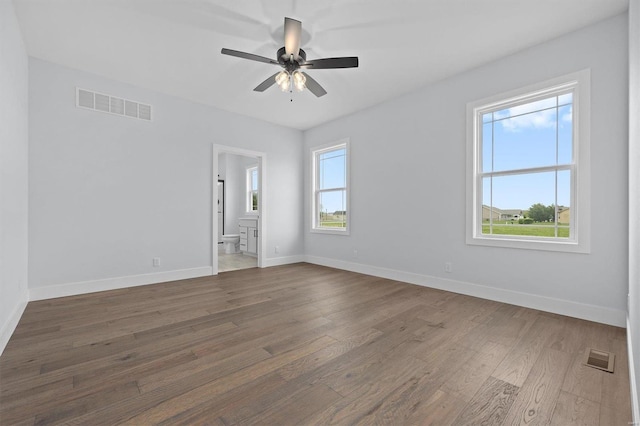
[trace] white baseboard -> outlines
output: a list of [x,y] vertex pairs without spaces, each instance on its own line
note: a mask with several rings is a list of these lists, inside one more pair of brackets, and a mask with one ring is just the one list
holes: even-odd
[[148,274],[144,274],[111,278],[58,285],[52,286],[29,288],[29,300],[33,301],[90,293],[132,287],[158,283],[206,276],[212,274],[212,266],[201,267]]
[[[29,300],[32,301],[48,299],[125,288],[171,281],[212,275],[212,266],[202,267],[148,274],[144,274],[70,283],[58,285],[30,288],[29,293]],[[305,257],[301,255],[263,259],[263,267],[269,267],[301,262],[305,262]]]
[[638,391],[638,383],[636,382],[635,367],[633,353],[633,348],[631,334],[632,336],[632,327],[628,317],[627,318],[627,342],[629,366],[629,374],[631,398],[633,425],[640,425],[640,401]]
[[453,292],[544,311],[621,327],[626,327],[626,312],[619,310],[560,299],[480,285],[472,283],[378,267],[374,266],[315,256],[306,256],[306,262],[311,263],[409,283]]
[[304,255],[296,255],[292,256],[289,256],[273,258],[269,258],[263,259],[263,267],[269,267],[297,263],[301,262],[305,262],[306,259]]
[[2,324],[2,328],[0,330],[0,354],[1,356],[12,335],[15,330],[26,307],[28,302],[28,293],[25,291],[21,300],[13,310],[5,324]]

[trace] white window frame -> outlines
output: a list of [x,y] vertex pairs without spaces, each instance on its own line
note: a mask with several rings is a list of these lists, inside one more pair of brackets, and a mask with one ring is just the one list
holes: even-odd
[[[311,184],[312,188],[311,213],[311,232],[316,233],[339,235],[350,235],[351,210],[350,195],[350,143],[349,139],[343,139],[335,142],[317,147],[311,148],[310,152],[311,164]],[[328,190],[345,190],[346,210],[346,228],[337,228],[319,227],[318,222],[319,215],[317,210],[319,205],[319,194]],[[318,159],[321,154],[338,149],[345,149],[345,168],[345,187],[333,188],[321,190],[318,189],[319,172],[318,167]]]
[[[587,69],[473,102],[467,104],[467,168],[466,244],[498,247],[584,253],[590,253],[590,70]],[[482,114],[502,109],[548,97],[562,90],[573,90],[573,155],[570,167],[571,173],[571,207],[570,238],[537,237],[510,235],[482,234],[482,147],[481,143],[482,125]]]
[[[252,187],[252,173],[256,173],[259,180],[259,176],[258,165],[255,166],[247,167],[246,172],[246,213],[251,215],[255,215],[259,214],[259,189],[260,185],[258,181],[258,187],[255,191]],[[254,193],[258,194],[258,209],[253,211],[253,206],[252,199]]]

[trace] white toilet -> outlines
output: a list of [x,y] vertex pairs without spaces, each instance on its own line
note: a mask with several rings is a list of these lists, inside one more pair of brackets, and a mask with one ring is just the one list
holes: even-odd
[[222,236],[222,241],[224,245],[225,253],[229,254],[238,253],[238,247],[240,239],[240,234],[227,234]]

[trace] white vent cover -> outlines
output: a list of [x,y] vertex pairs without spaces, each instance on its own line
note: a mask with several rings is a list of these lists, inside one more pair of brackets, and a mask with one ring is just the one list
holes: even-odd
[[76,88],[76,106],[78,107],[90,109],[102,112],[150,121],[151,121],[151,106],[134,101],[116,97],[100,93],[79,88]]

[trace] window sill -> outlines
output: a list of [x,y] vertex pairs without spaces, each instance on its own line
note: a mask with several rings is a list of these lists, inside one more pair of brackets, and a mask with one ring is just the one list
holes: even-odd
[[567,241],[551,240],[547,241],[537,240],[533,240],[518,238],[512,238],[472,237],[467,237],[466,245],[473,245],[504,248],[547,251],[590,254],[590,248],[588,244],[584,243],[580,243],[573,241]]
[[313,233],[322,234],[337,235],[348,236],[349,232],[348,228],[345,230],[340,230],[324,228],[312,228],[310,232]]

